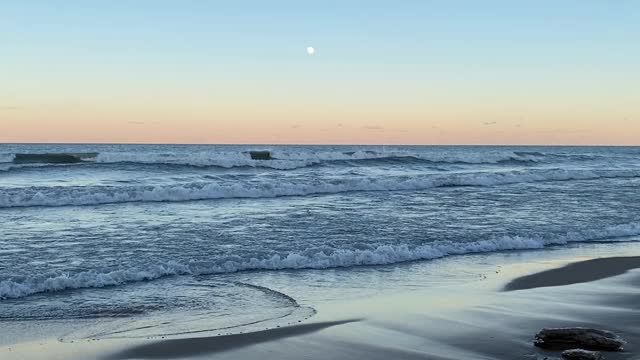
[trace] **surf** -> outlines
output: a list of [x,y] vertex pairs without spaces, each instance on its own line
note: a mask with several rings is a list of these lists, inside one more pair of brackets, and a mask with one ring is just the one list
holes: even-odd
[[262,168],[278,170],[293,170],[301,168],[324,165],[367,166],[385,165],[389,163],[408,164],[422,163],[427,164],[507,165],[512,164],[528,165],[542,162],[546,156],[540,153],[514,152],[508,151],[496,153],[425,153],[405,151],[379,151],[369,150],[347,151],[308,151],[249,150],[233,152],[201,152],[183,153],[161,152],[100,152],[78,153],[23,153],[3,154],[0,161],[4,166],[0,168],[6,171],[20,169],[27,165],[38,165],[42,167],[58,165],[101,164],[133,164],[200,167],[198,168],[215,167],[228,169],[235,168]]
[[53,273],[31,276],[20,279],[7,279],[0,281],[0,299],[22,298],[34,294],[74,289],[110,287],[145,281],[149,281],[170,276],[223,274],[245,271],[262,271],[312,269],[325,269],[364,266],[385,265],[422,260],[431,260],[450,256],[501,251],[542,249],[547,247],[566,245],[570,243],[593,242],[640,241],[632,238],[640,235],[640,223],[634,222],[607,226],[599,229],[578,229],[562,233],[534,234],[521,234],[498,236],[482,240],[467,242],[436,241],[416,246],[397,244],[370,245],[364,248],[312,248],[284,253],[267,253],[261,256],[244,256],[240,254],[228,257],[214,258],[206,262],[186,264],[175,261],[171,261],[143,267],[136,267],[106,271],[90,270],[73,273]]
[[177,202],[237,198],[274,198],[288,196],[303,196],[368,191],[415,191],[446,187],[484,187],[536,182],[590,180],[620,178],[640,178],[640,170],[601,169],[597,170],[534,169],[526,170],[456,173],[379,176],[353,176],[314,178],[312,182],[307,178],[267,178],[245,181],[215,177],[209,180],[162,185],[122,185],[76,186],[20,187],[0,188],[0,208],[43,206],[78,206],[138,202]]

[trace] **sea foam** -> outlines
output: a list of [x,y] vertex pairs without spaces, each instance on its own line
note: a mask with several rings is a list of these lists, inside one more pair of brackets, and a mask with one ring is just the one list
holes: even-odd
[[262,257],[242,257],[242,255],[216,259],[205,262],[184,264],[177,262],[169,262],[143,268],[122,269],[104,272],[92,270],[82,272],[46,274],[20,279],[7,279],[0,282],[0,299],[19,298],[43,292],[53,292],[70,289],[95,288],[121,285],[134,282],[147,281],[174,275],[203,275],[254,270],[311,269],[323,269],[343,267],[392,264],[410,261],[435,259],[448,256],[511,250],[542,249],[548,246],[563,245],[573,242],[606,241],[623,241],[640,234],[640,222],[608,226],[600,229],[582,230],[556,234],[549,234],[502,236],[471,242],[437,241],[418,246],[399,245],[372,245],[362,249],[346,249],[336,248],[306,249],[285,254],[267,254]]
[[489,172],[432,174],[375,177],[363,176],[336,178],[323,178],[290,180],[286,178],[268,178],[243,182],[220,179],[165,185],[80,186],[20,187],[0,188],[0,207],[95,205],[114,203],[135,202],[174,202],[200,200],[234,198],[269,198],[285,196],[302,196],[320,194],[332,194],[359,191],[384,191],[423,190],[440,187],[465,186],[492,186],[534,182],[554,181],[587,180],[606,178],[629,178],[640,177],[640,170],[585,170],[546,169],[542,170],[528,170]]
[[535,162],[540,160],[540,155],[523,153],[519,154],[510,151],[490,153],[414,153],[407,151],[354,151],[350,152],[332,151],[320,151],[316,152],[304,151],[299,152],[285,151],[271,151],[272,160],[253,160],[248,152],[203,152],[187,153],[102,153],[97,156],[96,161],[102,163],[112,163],[125,162],[149,164],[165,164],[199,166],[197,167],[215,166],[227,168],[238,167],[263,167],[279,169],[292,169],[310,166],[327,162],[394,159],[407,159],[420,160],[437,163],[496,164],[509,161],[522,162]]
[[379,160],[392,159],[398,161],[414,161],[418,160],[434,163],[469,164],[497,164],[509,162],[518,162],[525,163],[541,161],[545,155],[541,153],[504,151],[475,153],[469,152],[424,152],[396,151],[375,151],[371,150],[361,151],[277,151],[269,151],[271,159],[267,160],[253,160],[249,151],[233,151],[216,152],[212,151],[190,152],[112,152],[90,153],[26,153],[16,154],[4,153],[0,154],[0,163],[37,163],[44,164],[105,163],[109,164],[122,163],[176,165],[200,167],[220,167],[224,168],[247,167],[254,167],[271,168],[281,170],[288,170],[306,167],[320,164],[345,161],[356,162],[364,160]]

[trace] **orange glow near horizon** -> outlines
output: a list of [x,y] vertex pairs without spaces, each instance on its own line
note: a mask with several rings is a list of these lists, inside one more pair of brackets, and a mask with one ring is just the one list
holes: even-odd
[[[114,108],[102,109],[97,106],[76,106],[73,112],[66,111],[64,106],[45,107],[34,110],[22,108],[0,110],[0,123],[3,130],[0,134],[0,142],[121,143],[195,143],[238,144],[243,143],[274,144],[472,144],[639,145],[640,121],[633,121],[622,114],[609,118],[608,113],[574,114],[541,111],[529,117],[514,113],[471,109],[467,111],[394,112],[390,109],[376,108],[366,111],[332,108],[325,112],[291,108],[286,111],[278,111],[278,107],[258,107],[251,109],[228,109],[220,110],[192,107],[155,108],[151,111],[143,107]],[[569,122],[569,118],[580,118]]]
[[551,77],[523,83],[506,77],[484,86],[491,78],[470,80],[460,77],[455,83],[447,77],[429,79],[418,72],[380,75],[373,71],[359,74],[352,72],[337,81],[328,81],[305,70],[298,76],[278,81],[268,77],[230,79],[221,84],[193,78],[153,80],[154,73],[135,81],[120,73],[89,75],[93,82],[78,78],[62,80],[54,78],[41,85],[34,79],[23,84],[24,88],[18,95],[5,96],[6,101],[0,104],[0,142],[116,143],[317,144],[505,144],[568,145],[640,145],[640,112],[630,84],[620,77],[607,78],[608,87],[581,84],[575,76],[559,81]]

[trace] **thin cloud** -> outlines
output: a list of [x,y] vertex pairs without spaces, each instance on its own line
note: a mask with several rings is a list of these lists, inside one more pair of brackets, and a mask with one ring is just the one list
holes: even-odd
[[379,126],[376,126],[371,125],[367,126],[363,126],[362,128],[366,130],[376,130],[378,131],[383,130],[383,127]]
[[10,111],[19,110],[23,107],[17,106],[5,105],[7,106],[0,106],[0,111]]
[[551,130],[543,130],[531,131],[531,133],[546,134],[576,134],[591,133],[594,131],[587,129],[553,129]]
[[409,129],[397,128],[395,129],[389,129],[385,131],[389,132],[402,133],[406,133],[410,131]]
[[445,131],[444,130],[444,129],[438,126],[434,125],[432,125],[431,128],[437,131],[438,131],[439,135],[443,135]]

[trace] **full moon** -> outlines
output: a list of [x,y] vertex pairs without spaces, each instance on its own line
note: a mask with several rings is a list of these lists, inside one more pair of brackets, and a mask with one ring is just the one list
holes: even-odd
[[314,48],[310,46],[311,47],[307,47],[306,50],[309,55],[313,55],[315,53],[315,49]]

